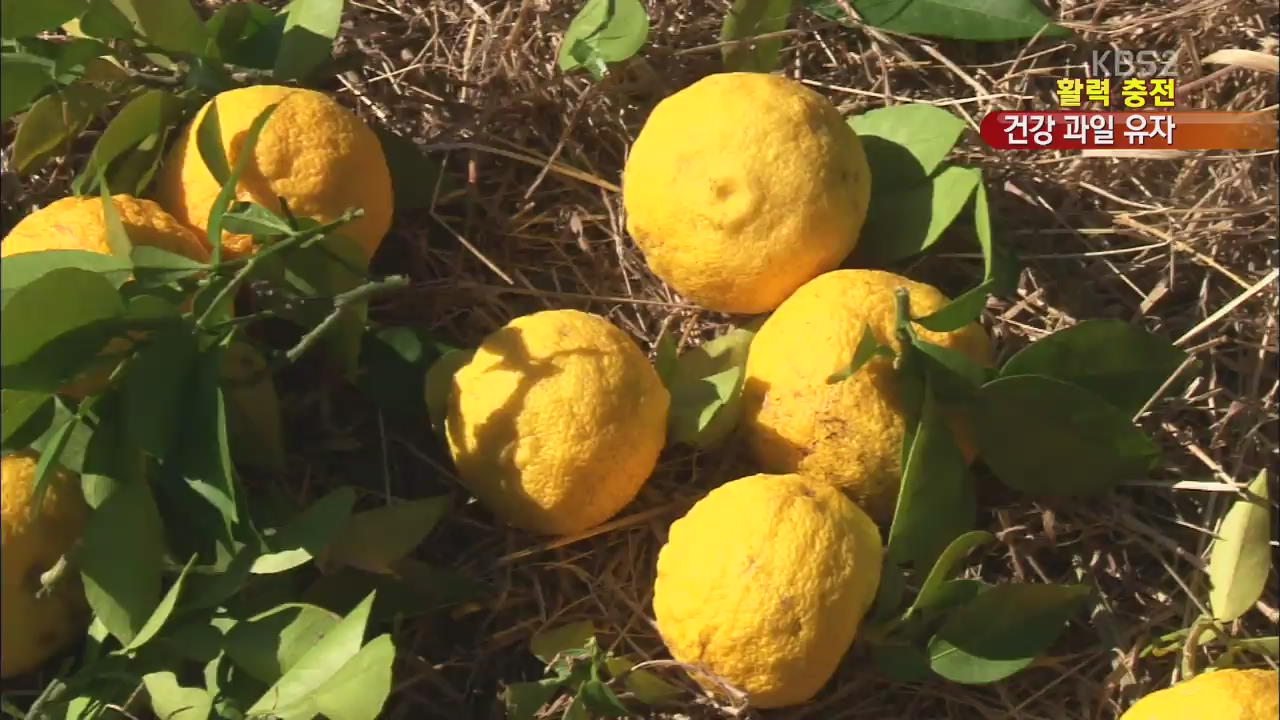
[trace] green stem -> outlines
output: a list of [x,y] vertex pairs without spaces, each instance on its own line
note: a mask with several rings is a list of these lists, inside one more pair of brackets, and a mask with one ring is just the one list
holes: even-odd
[[288,363],[293,363],[310,349],[340,318],[346,307],[368,299],[374,295],[384,291],[408,287],[409,279],[405,276],[391,276],[381,280],[367,283],[333,297],[334,308],[322,321],[304,335],[295,346],[285,353],[285,358]]

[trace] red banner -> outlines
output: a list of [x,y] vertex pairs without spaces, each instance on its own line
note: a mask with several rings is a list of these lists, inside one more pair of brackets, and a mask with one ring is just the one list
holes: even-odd
[[993,112],[984,117],[980,125],[981,135],[985,142],[994,149],[1015,150],[1060,149],[1069,150],[1104,149],[1250,150],[1277,149],[1278,120],[1274,113],[1250,113],[1215,111],[1123,112],[1036,111]]

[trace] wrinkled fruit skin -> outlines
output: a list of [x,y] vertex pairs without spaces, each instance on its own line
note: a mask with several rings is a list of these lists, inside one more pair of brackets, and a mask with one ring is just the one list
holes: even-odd
[[34,453],[24,452],[9,455],[0,460],[0,520],[0,581],[2,585],[0,610],[0,678],[29,673],[75,640],[87,625],[88,613],[78,572],[72,569],[64,573],[52,593],[42,598],[36,598],[41,586],[41,574],[51,569],[80,536],[89,511],[82,497],[78,478],[61,468],[52,472],[40,516],[36,518],[31,499],[38,457]]
[[[72,197],[60,199],[30,214],[17,223],[0,244],[0,257],[49,250],[80,250],[107,255],[111,253],[100,197]],[[196,235],[153,201],[120,194],[111,200],[133,245],[154,247],[201,262],[208,262],[209,252]],[[105,357],[59,391],[67,397],[82,398],[101,391],[119,361]],[[112,340],[101,353],[105,356],[119,356],[131,347],[129,338],[120,337]]]
[[1121,716],[1121,720],[1275,720],[1280,709],[1280,674],[1273,670],[1242,670],[1228,669],[1201,674],[1171,687],[1153,692],[1142,698]]
[[837,489],[801,476],[759,474],[735,480],[713,490],[670,526],[669,539],[659,553],[653,605],[659,632],[675,660],[704,667],[748,694],[754,707],[767,708],[798,704],[811,698],[829,679],[853,641],[862,618],[873,602],[881,572],[881,539],[877,528],[869,517]]
[[625,333],[600,316],[571,310],[550,310],[517,318],[485,339],[471,360],[455,374],[446,423],[447,438],[460,478],[494,514],[512,525],[543,534],[572,534],[608,520],[633,499],[654,468],[665,439],[669,394],[645,356]]
[[[279,211],[278,196],[284,198],[295,217],[311,217],[323,222],[334,220],[351,207],[363,208],[365,214],[337,231],[355,240],[371,258],[391,225],[393,194],[388,166],[377,135],[356,116],[322,92],[267,84],[224,91],[209,102],[216,105],[223,149],[232,168],[253,120],[272,103],[280,103],[260,134],[252,159],[238,183],[236,198]],[[207,103],[179,136],[166,159],[157,181],[157,196],[162,205],[179,220],[199,230],[206,238],[209,213],[221,187],[202,159],[195,136],[211,104]],[[223,248],[228,257],[239,257],[253,252],[252,236],[223,233]]]
[[[949,302],[937,289],[887,272],[871,270],[838,270],[820,276],[797,290],[766,320],[753,340],[749,351],[744,388],[744,425],[752,452],[763,468],[770,472],[797,472],[842,487],[879,523],[886,524],[892,516],[900,482],[904,420],[892,361],[876,356],[848,379],[829,385],[826,378],[849,365],[867,324],[879,342],[900,350],[895,335],[895,288],[907,287],[913,316],[924,316]],[[980,326],[973,324],[946,335],[914,327],[923,340],[960,352],[980,365],[991,365],[989,342]],[[967,427],[952,423],[958,441],[970,460],[974,454]]]
[[649,117],[631,149],[624,172],[623,193],[627,227],[654,273],[685,297],[711,310],[738,313],[759,313],[773,309],[804,282],[837,266],[854,248],[868,208],[871,176],[859,137],[825,98],[793,80],[760,73],[723,73],[709,76],[659,102]]

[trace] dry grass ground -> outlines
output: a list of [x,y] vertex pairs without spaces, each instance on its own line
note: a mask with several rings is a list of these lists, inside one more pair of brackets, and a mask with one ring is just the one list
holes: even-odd
[[[1225,47],[1276,53],[1277,6],[1263,1],[1063,0],[1057,12],[1085,41],[979,44],[929,41],[834,25],[806,12],[796,12],[785,44],[783,73],[808,83],[851,114],[910,100],[947,107],[970,123],[956,160],[984,168],[1001,239],[1017,248],[1026,264],[1015,295],[990,301],[983,318],[1004,358],[1028,342],[1085,318],[1114,317],[1140,324],[1178,343],[1201,363],[1175,378],[1139,419],[1167,452],[1158,476],[1133,482],[1102,502],[1043,505],[994,491],[985,497],[979,522],[1000,540],[965,571],[976,578],[1089,583],[1106,599],[1103,607],[1076,619],[1053,655],[1010,680],[989,686],[890,683],[855,650],[826,690],[808,707],[759,714],[767,718],[1105,720],[1137,696],[1177,678],[1177,657],[1138,657],[1149,640],[1190,624],[1206,599],[1203,555],[1233,487],[1277,460],[1276,153],[1204,152],[1172,158],[1081,157],[1078,153],[996,153],[977,139],[976,122],[991,110],[1050,107],[1055,78],[1074,73],[1094,45],[1178,50],[1181,107],[1275,111],[1277,77],[1249,69],[1201,65],[1200,59]],[[556,68],[559,37],[580,5],[577,0],[359,0],[352,7],[337,52],[354,64],[331,88],[363,117],[415,138],[446,166],[452,189],[421,188],[436,198],[432,208],[402,213],[378,263],[381,270],[410,271],[414,288],[376,308],[378,316],[422,324],[457,344],[471,344],[516,315],[544,308],[574,307],[606,315],[650,350],[664,328],[677,332],[687,345],[712,336],[733,319],[687,305],[651,275],[625,231],[617,185],[629,145],[656,100],[721,66],[717,34],[729,0],[651,0],[651,38],[638,57],[601,83]],[[531,635],[549,626],[590,618],[609,647],[647,659],[667,658],[653,626],[650,602],[655,559],[670,521],[708,489],[751,469],[736,444],[710,454],[671,448],[639,498],[614,521],[584,537],[551,542],[502,527],[465,499],[429,429],[386,423],[353,398],[322,396],[294,387],[286,407],[300,471],[289,490],[310,497],[328,482],[359,482],[403,498],[450,492],[458,502],[421,555],[493,585],[492,598],[403,622],[399,683],[385,716],[396,719],[500,717],[501,683],[538,678],[542,669],[527,651]],[[960,241],[898,270],[958,294],[982,273],[963,221],[954,231]],[[1274,634],[1279,602],[1274,575],[1261,603],[1240,622],[1240,634]],[[742,717],[744,712],[691,690],[686,706],[656,717]],[[26,199],[5,197],[10,208],[44,194],[37,183]]]

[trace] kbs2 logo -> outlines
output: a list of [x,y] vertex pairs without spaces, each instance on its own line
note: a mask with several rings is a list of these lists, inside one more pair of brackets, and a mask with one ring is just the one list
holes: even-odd
[[1096,78],[1116,77],[1120,78],[1139,77],[1147,78],[1156,77],[1173,77],[1176,73],[1176,50],[1136,50],[1113,49],[1093,51],[1089,68],[1089,75]]

